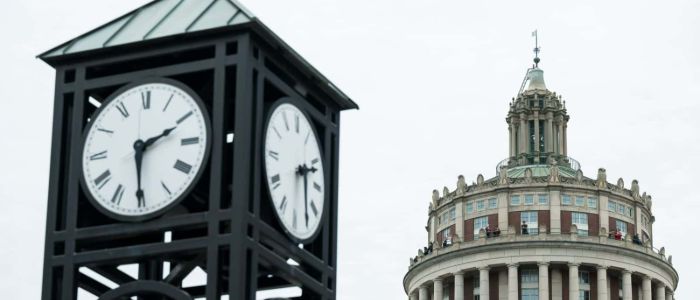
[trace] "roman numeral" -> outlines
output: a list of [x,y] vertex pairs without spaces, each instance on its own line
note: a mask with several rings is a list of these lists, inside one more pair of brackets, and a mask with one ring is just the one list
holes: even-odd
[[310,137],[311,131],[310,129],[306,136],[304,144],[306,145],[307,144]]
[[164,107],[162,111],[165,112],[168,107],[168,106],[170,103],[174,95],[175,94],[171,94],[170,98],[169,98]]
[[169,189],[162,180],[161,183],[161,184],[163,188],[167,193],[169,195],[171,195],[171,191]]
[[287,200],[286,196],[284,196],[281,203],[280,202],[279,210],[283,212],[286,210]]
[[174,168],[186,174],[189,174],[192,168],[192,166],[180,160],[177,160],[174,166]]
[[112,202],[118,205],[120,204],[122,197],[124,193],[124,189],[122,185],[120,184],[119,184],[116,189],[111,200]]
[[144,109],[150,109],[151,99],[151,91],[146,91],[145,93],[143,92],[141,93],[142,103]]
[[106,150],[92,155],[90,156],[90,160],[94,160],[105,159],[107,158],[107,152]]
[[193,114],[193,111],[190,111],[187,113],[175,122],[178,124],[182,123],[184,121]]
[[300,123],[299,125],[300,120],[299,119],[299,115],[295,114],[295,129],[296,133],[299,133],[299,127]]
[[320,159],[316,158],[312,160],[311,163],[313,165],[319,162],[319,160]]
[[182,146],[195,144],[199,143],[199,137],[194,137],[190,138],[187,138],[181,139],[181,144]]
[[129,116],[128,110],[126,108],[123,102],[121,102],[116,106],[117,108],[124,118],[128,118]]
[[110,135],[114,133],[114,131],[105,129],[103,128],[97,128],[98,131],[100,131],[110,134]]
[[290,127],[289,126],[287,117],[286,112],[282,112],[282,114],[285,126],[288,132],[290,129]]
[[297,227],[297,219],[296,210],[294,210],[293,213],[293,220],[292,225],[295,230]]
[[111,174],[109,170],[106,170],[94,180],[95,185],[96,185],[101,189],[110,179]]
[[269,151],[269,153],[268,153],[270,157],[271,157],[277,161],[279,160],[279,154],[277,152],[273,151]]
[[273,185],[273,190],[275,190],[281,185],[280,178],[279,174],[278,174],[271,177],[271,182],[274,186]]
[[314,202],[312,200],[310,203],[311,209],[314,215],[314,216],[318,217],[318,210]]
[[315,189],[319,192],[321,192],[321,186],[315,182],[313,184],[314,189]]
[[279,132],[276,127],[273,126],[273,129],[279,139],[282,139],[282,137],[280,133]]

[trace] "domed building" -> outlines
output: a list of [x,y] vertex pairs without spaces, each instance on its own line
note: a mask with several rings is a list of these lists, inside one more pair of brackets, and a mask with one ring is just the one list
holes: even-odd
[[455,189],[444,188],[442,192],[433,191],[426,228],[428,235],[427,246],[418,250],[418,255],[410,259],[409,269],[403,281],[405,291],[411,300],[609,300],[672,300],[679,277],[663,247],[654,245],[652,203],[651,196],[641,192],[636,179],[627,186],[622,178],[608,183],[605,169],[599,168],[595,179],[584,176],[577,161],[570,157],[567,145],[569,116],[561,96],[546,87],[542,70],[537,65],[539,58],[535,58],[535,65],[529,69],[517,97],[511,102],[506,121],[508,125],[509,157],[498,164],[495,177],[488,179],[479,174],[473,184],[468,184],[463,176],[459,176]]

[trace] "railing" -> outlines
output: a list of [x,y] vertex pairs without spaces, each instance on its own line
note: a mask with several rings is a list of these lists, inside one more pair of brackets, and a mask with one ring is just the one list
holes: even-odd
[[532,154],[525,154],[518,157],[513,157],[507,158],[498,163],[496,169],[496,173],[499,174],[502,167],[507,167],[508,169],[520,166],[533,165],[549,165],[551,159],[556,161],[557,165],[569,168],[577,172],[580,168],[580,163],[576,160],[572,158],[567,156],[547,154],[534,155]]
[[462,241],[457,236],[448,246],[437,245],[428,253],[424,253],[422,249],[419,249],[419,255],[411,258],[409,269],[424,261],[443,254],[449,253],[463,249],[517,242],[557,241],[564,242],[578,242],[621,247],[643,253],[660,259],[672,266],[671,257],[667,257],[664,249],[659,250],[649,245],[640,245],[633,242],[632,238],[627,238],[622,240],[618,240],[610,238],[606,235],[586,236],[582,236],[577,233],[548,234],[545,230],[541,230],[539,234],[525,235],[516,235],[513,229],[508,229],[510,230],[495,237],[487,237],[484,231],[480,232],[479,238],[474,240]]

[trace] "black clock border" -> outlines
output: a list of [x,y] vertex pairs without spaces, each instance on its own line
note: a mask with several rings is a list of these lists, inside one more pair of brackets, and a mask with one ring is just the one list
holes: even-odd
[[[127,222],[143,222],[161,216],[184,200],[190,193],[199,180],[206,168],[208,161],[211,148],[211,127],[209,113],[202,100],[197,93],[188,86],[174,79],[159,77],[147,77],[135,80],[123,86],[108,96],[98,109],[90,116],[90,120],[83,131],[82,143],[80,149],[81,158],[80,179],[80,183],[85,192],[86,197],[89,201],[98,211],[115,220]],[[109,104],[130,89],[143,85],[159,83],[171,85],[182,90],[195,100],[203,115],[205,124],[206,143],[204,155],[199,169],[193,179],[188,186],[177,198],[167,205],[153,212],[147,214],[136,216],[126,216],[115,213],[105,208],[95,199],[87,185],[84,172],[82,166],[84,158],[83,155],[88,135],[96,119]]]
[[[299,110],[305,118],[316,138],[316,144],[319,149],[321,162],[324,167],[323,170],[324,174],[323,201],[324,208],[327,204],[325,168],[325,159],[323,149],[319,143],[319,135],[312,120],[305,111],[294,103],[300,100],[292,96],[287,96],[276,100],[268,109],[264,124],[262,142],[263,140],[262,157],[266,157],[266,146],[264,145],[267,138],[268,129],[272,116],[277,108],[284,104],[290,104]],[[312,241],[317,237],[323,226],[321,226],[325,221],[326,215],[323,208],[321,211],[321,217],[319,220],[318,225],[311,236],[305,239],[300,239],[290,232],[282,220],[275,206],[273,198],[270,184],[268,180],[267,167],[267,160],[262,158],[263,164],[262,172],[265,179],[266,188],[274,209],[276,220],[280,223],[281,227],[289,238],[296,243],[306,244]]]

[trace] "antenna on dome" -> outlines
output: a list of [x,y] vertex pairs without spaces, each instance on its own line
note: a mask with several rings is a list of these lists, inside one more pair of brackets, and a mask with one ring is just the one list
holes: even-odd
[[534,61],[535,63],[535,68],[537,68],[540,60],[538,56],[539,53],[541,49],[538,44],[538,34],[537,30],[536,30],[532,32],[532,35],[535,39],[535,47],[533,51],[534,51],[535,55]]

